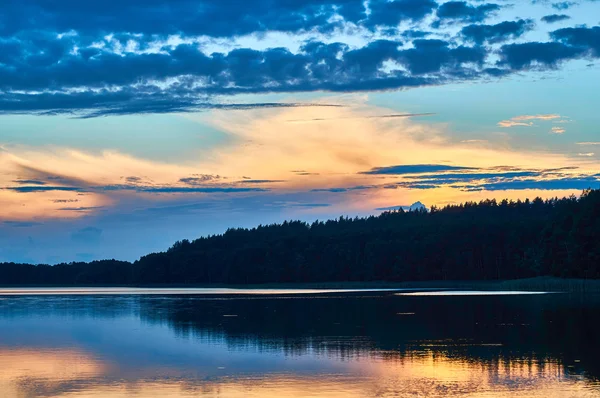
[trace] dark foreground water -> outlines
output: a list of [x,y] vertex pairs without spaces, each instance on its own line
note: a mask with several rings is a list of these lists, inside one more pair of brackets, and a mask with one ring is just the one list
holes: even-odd
[[562,294],[510,294],[494,295],[434,293],[407,294],[388,291],[362,292],[309,293],[266,291],[247,296],[230,291],[172,291],[143,296],[140,291],[65,292],[47,291],[32,296],[29,292],[0,290],[0,397],[388,397],[600,397],[600,297]]

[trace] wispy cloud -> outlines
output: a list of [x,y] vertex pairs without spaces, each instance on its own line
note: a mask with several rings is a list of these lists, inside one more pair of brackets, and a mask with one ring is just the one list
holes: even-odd
[[498,122],[498,126],[506,128],[518,126],[534,126],[533,120],[540,120],[545,121],[552,120],[561,119],[561,115],[555,114],[539,114],[537,115],[522,115]]
[[412,165],[398,165],[372,168],[371,170],[361,172],[358,174],[385,175],[392,175],[415,174],[435,172],[440,172],[456,170],[474,170],[470,167],[446,165],[432,164],[416,164]]
[[431,116],[436,114],[434,113],[411,113],[407,114],[398,114],[376,115],[354,116],[349,117],[327,118],[298,119],[292,120],[288,120],[288,122],[304,122],[325,121],[347,119],[375,119],[398,118],[403,118],[423,116]]
[[577,142],[576,145],[587,146],[591,146],[600,145],[600,142]]
[[[233,138],[229,143],[207,150],[202,156],[187,160],[155,161],[114,151],[96,153],[64,148],[9,147],[9,152],[0,152],[0,182],[1,218],[24,221],[53,218],[81,218],[95,212],[100,219],[146,208],[185,202],[204,206],[211,203],[226,211],[231,200],[270,197],[284,193],[292,195],[291,202],[310,203],[331,203],[330,212],[366,212],[378,207],[421,200],[434,205],[444,200],[469,200],[474,197],[461,194],[465,184],[479,184],[504,179],[540,178],[536,170],[582,165],[581,175],[592,167],[589,159],[565,155],[459,142],[449,136],[445,128],[402,117],[387,124],[361,115],[390,115],[389,110],[368,105],[365,97],[343,97],[351,105],[344,107],[312,108],[296,107],[256,112],[232,112],[216,110],[206,114],[185,116],[223,132]],[[286,122],[290,120],[310,120],[318,117],[337,120],[314,128]],[[14,181],[43,181],[44,185],[14,183]],[[499,164],[510,167],[489,169]]]
[[42,225],[42,223],[31,221],[4,221],[1,223],[5,226],[7,226],[19,228],[25,228],[32,227],[40,225]]
[[588,152],[590,153],[579,153],[578,156],[587,157],[592,157],[596,154],[592,152]]
[[567,131],[563,128],[559,127],[552,127],[550,131],[550,133],[555,134],[562,134],[566,132]]

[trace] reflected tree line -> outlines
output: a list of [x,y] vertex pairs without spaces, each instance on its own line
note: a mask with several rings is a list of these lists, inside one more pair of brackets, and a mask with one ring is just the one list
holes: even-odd
[[541,369],[547,363],[561,364],[566,373],[582,374],[596,380],[600,379],[600,347],[597,343],[597,332],[600,327],[600,296],[564,294],[516,296],[397,296],[392,293],[373,293],[368,295],[360,294],[272,297],[268,296],[250,297],[233,296],[229,297],[185,296],[171,298],[147,296],[113,297],[85,296],[66,302],[59,298],[5,298],[0,304],[0,313],[2,318],[41,315],[48,317],[83,316],[106,318],[137,317],[144,323],[166,325],[179,337],[214,343],[224,343],[234,350],[255,350],[297,356],[312,354],[344,359],[376,356],[386,360],[405,360],[417,355],[433,354],[445,358],[478,362],[495,368],[501,364],[530,363]]
[[562,364],[566,372],[581,373],[600,380],[600,351],[596,335],[600,325],[600,296],[565,295],[452,297],[426,296],[416,297],[387,295],[296,298],[275,298],[215,300],[196,300],[183,298],[176,300],[157,300],[150,297],[140,298],[140,317],[146,321],[169,325],[179,336],[211,340],[221,337],[234,349],[256,347],[262,351],[282,351],[289,355],[302,355],[312,353],[340,358],[356,358],[362,356],[376,355],[388,360],[397,360],[425,353],[439,354],[445,357],[494,364],[518,361],[536,364],[540,367],[549,362]]
[[223,234],[176,242],[167,252],[149,254],[132,263],[113,260],[65,263],[53,266],[6,263],[0,264],[0,285],[28,284],[91,285],[213,284],[230,284],[365,281],[474,280],[499,280],[543,276],[600,278],[600,190],[587,190],[579,197],[545,200],[538,198],[530,201],[486,200],[411,212],[400,210],[363,218],[348,218],[310,223],[293,221],[247,229],[230,229]]

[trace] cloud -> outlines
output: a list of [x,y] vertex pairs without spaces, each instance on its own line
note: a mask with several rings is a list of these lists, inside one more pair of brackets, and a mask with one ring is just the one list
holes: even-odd
[[461,140],[461,143],[470,143],[474,144],[481,143],[485,143],[489,142],[488,140],[478,139],[469,139],[465,140]]
[[294,207],[314,208],[316,208],[330,207],[331,205],[332,204],[324,203],[297,203],[295,204],[290,204],[287,206]]
[[588,152],[590,153],[578,153],[578,156],[587,157],[592,157],[596,154],[592,152]]
[[460,33],[466,40],[478,44],[482,44],[486,42],[491,43],[498,43],[518,38],[534,28],[534,23],[530,20],[526,20],[520,19],[516,21],[506,21],[493,25],[474,24],[463,27]]
[[564,128],[558,127],[552,127],[550,131],[550,133],[555,134],[561,134],[565,133],[566,130]]
[[[233,0],[218,2],[203,0],[155,0],[146,6],[136,1],[125,4],[110,0],[101,6],[76,4],[70,0],[51,6],[43,0],[24,0],[23,6],[6,5],[0,22],[0,114],[68,115],[86,118],[116,115],[195,112],[214,110],[243,110],[328,105],[304,103],[227,103],[236,94],[319,92],[349,92],[395,90],[501,78],[524,70],[556,68],[564,61],[598,56],[597,28],[577,27],[550,32],[550,42],[511,42],[498,49],[488,45],[521,39],[534,26],[527,18],[487,25],[482,22],[503,7],[494,3],[451,1],[440,4],[433,0],[313,0],[267,1],[255,6],[241,5]],[[440,25],[466,24],[459,35],[451,36]],[[419,30],[433,20],[433,32]],[[401,32],[399,25],[409,23],[411,29]],[[256,40],[265,35],[276,35],[264,40]]]
[[434,26],[439,26],[440,23],[459,23],[480,22],[484,20],[492,14],[501,9],[500,5],[492,3],[486,3],[479,5],[472,5],[463,1],[449,1],[440,6],[436,14],[438,19]]
[[[366,115],[362,116],[346,117],[346,119],[354,119],[358,118],[367,119],[374,119],[401,118],[436,115],[434,113],[411,113],[407,114],[398,114],[376,115]],[[289,122],[304,122],[319,121],[340,120],[340,118],[315,118],[311,119],[303,119],[289,120]]]
[[562,115],[554,114],[540,114],[538,115],[523,115],[514,117],[510,119],[498,122],[498,126],[506,128],[518,126],[534,126],[532,120],[540,120],[544,121],[560,119]]
[[600,142],[577,142],[576,145],[581,145],[585,146],[590,145],[600,145]]
[[262,179],[264,180],[256,179],[245,179],[237,182],[240,184],[261,184],[278,183],[287,182],[284,180],[274,180]]
[[203,174],[199,174],[201,175],[196,175],[192,177],[188,177],[182,178],[179,179],[179,182],[189,185],[201,185],[207,182],[208,182],[221,179],[221,176],[217,175]]
[[393,175],[414,174],[449,171],[456,170],[473,170],[473,168],[468,167],[456,166],[433,164],[415,164],[413,165],[400,165],[380,167],[375,167],[368,171],[359,172],[360,174],[381,175]]
[[600,26],[596,26],[590,28],[586,27],[568,28],[561,29],[551,32],[551,37],[555,40],[577,49],[583,53],[587,53],[594,57],[600,57]]
[[438,5],[434,0],[398,0],[394,1],[380,0],[378,1],[371,1],[369,5],[370,13],[365,23],[367,27],[386,26],[396,27],[400,22],[409,21],[413,22],[422,20],[427,16],[431,14],[437,9]]
[[[0,114],[32,114],[44,116],[50,116],[64,114],[79,118],[92,118],[104,116],[115,116],[135,114],[168,113],[184,113],[205,111],[213,109],[230,110],[244,110],[299,107],[318,107],[337,106],[336,104],[290,103],[253,103],[225,104],[206,101],[206,92],[185,88],[167,93],[163,92],[152,85],[144,87],[122,87],[115,91],[111,91],[103,88],[97,89],[85,88],[81,91],[71,92],[51,92],[31,93],[15,92],[0,94]],[[45,90],[41,85],[35,90]],[[2,71],[0,71],[0,87],[2,78]],[[89,84],[99,84],[90,80]],[[87,73],[82,70],[78,73]]]
[[568,9],[578,4],[579,3],[568,1],[565,1],[561,2],[557,2],[552,4],[552,8],[553,8],[560,11]]
[[75,186],[8,186],[1,189],[22,193],[38,193],[55,191],[70,192],[105,192],[110,191],[114,192],[119,191],[134,191],[140,193],[223,193],[246,192],[263,192],[267,189],[260,188],[219,186],[194,186],[190,187],[182,186],[153,186],[131,185],[120,185],[116,184],[114,185],[79,187]]
[[104,186],[93,187],[94,190],[99,191],[134,191],[140,193],[224,193],[247,192],[265,192],[268,190],[262,188],[240,187],[218,186],[187,187],[183,186],[136,186],[114,185],[110,185]]
[[547,15],[541,18],[542,21],[548,23],[554,23],[563,21],[571,19],[571,17],[567,15],[563,14],[550,14],[552,15]]
[[567,178],[540,180],[531,179],[511,181],[501,182],[503,181],[478,185],[470,188],[479,189],[489,191],[526,190],[582,190],[590,188],[598,188],[600,185],[600,180],[593,177],[587,177],[583,178]]
[[418,179],[419,181],[428,183],[436,181],[440,183],[452,183],[478,180],[502,178],[504,179],[508,178],[533,177],[542,175],[542,172],[526,170],[526,171],[493,172],[482,172],[473,173],[469,172],[461,173],[451,173],[431,174],[427,174],[415,176],[407,176],[406,179]]
[[40,180],[24,179],[26,180],[21,179],[19,180],[14,180],[13,182],[18,184],[27,185],[46,185],[46,182]]
[[582,56],[586,53],[587,49],[579,47],[575,47],[557,42],[527,42],[529,43],[508,44],[502,46],[499,53],[500,57],[497,65],[506,66],[513,70],[523,70],[530,69],[535,66],[542,68],[556,68],[560,62],[577,58]]
[[498,126],[506,128],[518,126],[531,126],[534,124],[531,122],[520,122],[512,120],[506,120],[498,122]]
[[312,189],[311,192],[321,192],[340,193],[352,191],[359,191],[377,188],[377,186],[375,185],[357,185],[359,186],[342,187],[326,188],[322,188]]
[[11,227],[22,228],[27,228],[42,225],[42,223],[31,221],[12,221],[8,220],[10,221],[4,221],[3,220],[2,225]]
[[[287,108],[254,112],[233,112],[214,110],[208,115],[188,115],[189,120],[198,120],[232,138],[227,144],[205,149],[202,156],[158,162],[113,151],[91,152],[59,147],[33,148],[10,146],[0,154],[0,167],[6,175],[0,175],[0,196],[0,218],[21,221],[60,219],[87,220],[93,214],[95,222],[102,220],[123,223],[127,214],[139,214],[148,208],[195,204],[196,212],[214,211],[222,215],[241,209],[253,209],[252,214],[265,205],[274,210],[278,205],[270,199],[289,193],[286,203],[328,203],[327,214],[356,214],[389,204],[416,201],[437,204],[441,199],[470,200],[473,196],[460,196],[464,185],[489,182],[493,179],[550,178],[535,174],[542,169],[584,165],[585,171],[591,167],[589,159],[495,145],[492,135],[489,147],[458,142],[441,126],[421,123],[412,118],[360,118],[369,115],[389,114],[390,110],[369,105],[363,96],[345,97],[344,107],[306,108]],[[335,119],[336,123],[321,123],[318,129],[307,129],[305,125],[286,122],[295,119],[313,119],[317,117]],[[46,185],[22,185],[11,182],[17,179],[43,181]],[[179,217],[176,209],[163,212],[164,217]],[[512,166],[518,169],[489,169],[499,164]],[[76,207],[66,201],[77,200]]]
[[102,207],[104,206],[93,206],[85,207],[81,206],[83,207],[63,207],[56,210],[61,211],[67,211],[86,212],[93,211],[104,208]]
[[3,189],[21,193],[26,193],[47,192],[53,191],[72,192],[87,192],[84,188],[77,187],[61,186],[10,186],[8,187],[4,187],[0,189]]
[[[241,3],[235,0],[224,0],[217,3],[207,0],[157,0],[150,3],[131,1],[125,3],[113,0],[106,1],[101,4],[85,3],[67,0],[56,4],[52,4],[42,0],[25,0],[18,5],[10,3],[3,8],[4,19],[0,29],[0,33],[15,34],[20,30],[33,29],[41,29],[62,32],[75,31],[87,36],[96,36],[108,33],[130,32],[139,34],[167,36],[182,33],[188,35],[219,37],[225,37],[264,32],[268,30],[291,32],[314,29],[329,31],[336,25],[329,20],[337,15],[350,22],[358,22],[366,18],[364,3],[359,0],[331,1],[309,0],[292,0],[284,2],[269,1],[258,4]],[[27,9],[26,15],[21,11]]]

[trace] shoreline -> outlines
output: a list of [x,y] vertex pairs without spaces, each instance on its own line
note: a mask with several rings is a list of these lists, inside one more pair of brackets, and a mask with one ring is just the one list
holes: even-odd
[[107,284],[63,285],[52,284],[34,285],[0,285],[0,289],[53,288],[88,288],[92,289],[109,288],[121,288],[166,289],[170,288],[177,289],[282,289],[422,289],[462,289],[492,291],[505,290],[570,292],[600,292],[600,280],[594,279],[566,279],[551,277],[532,278],[511,280],[472,281],[426,281],[392,282],[379,281],[367,282],[333,282],[311,283],[276,283],[254,284],[163,284],[141,285],[115,285]]

